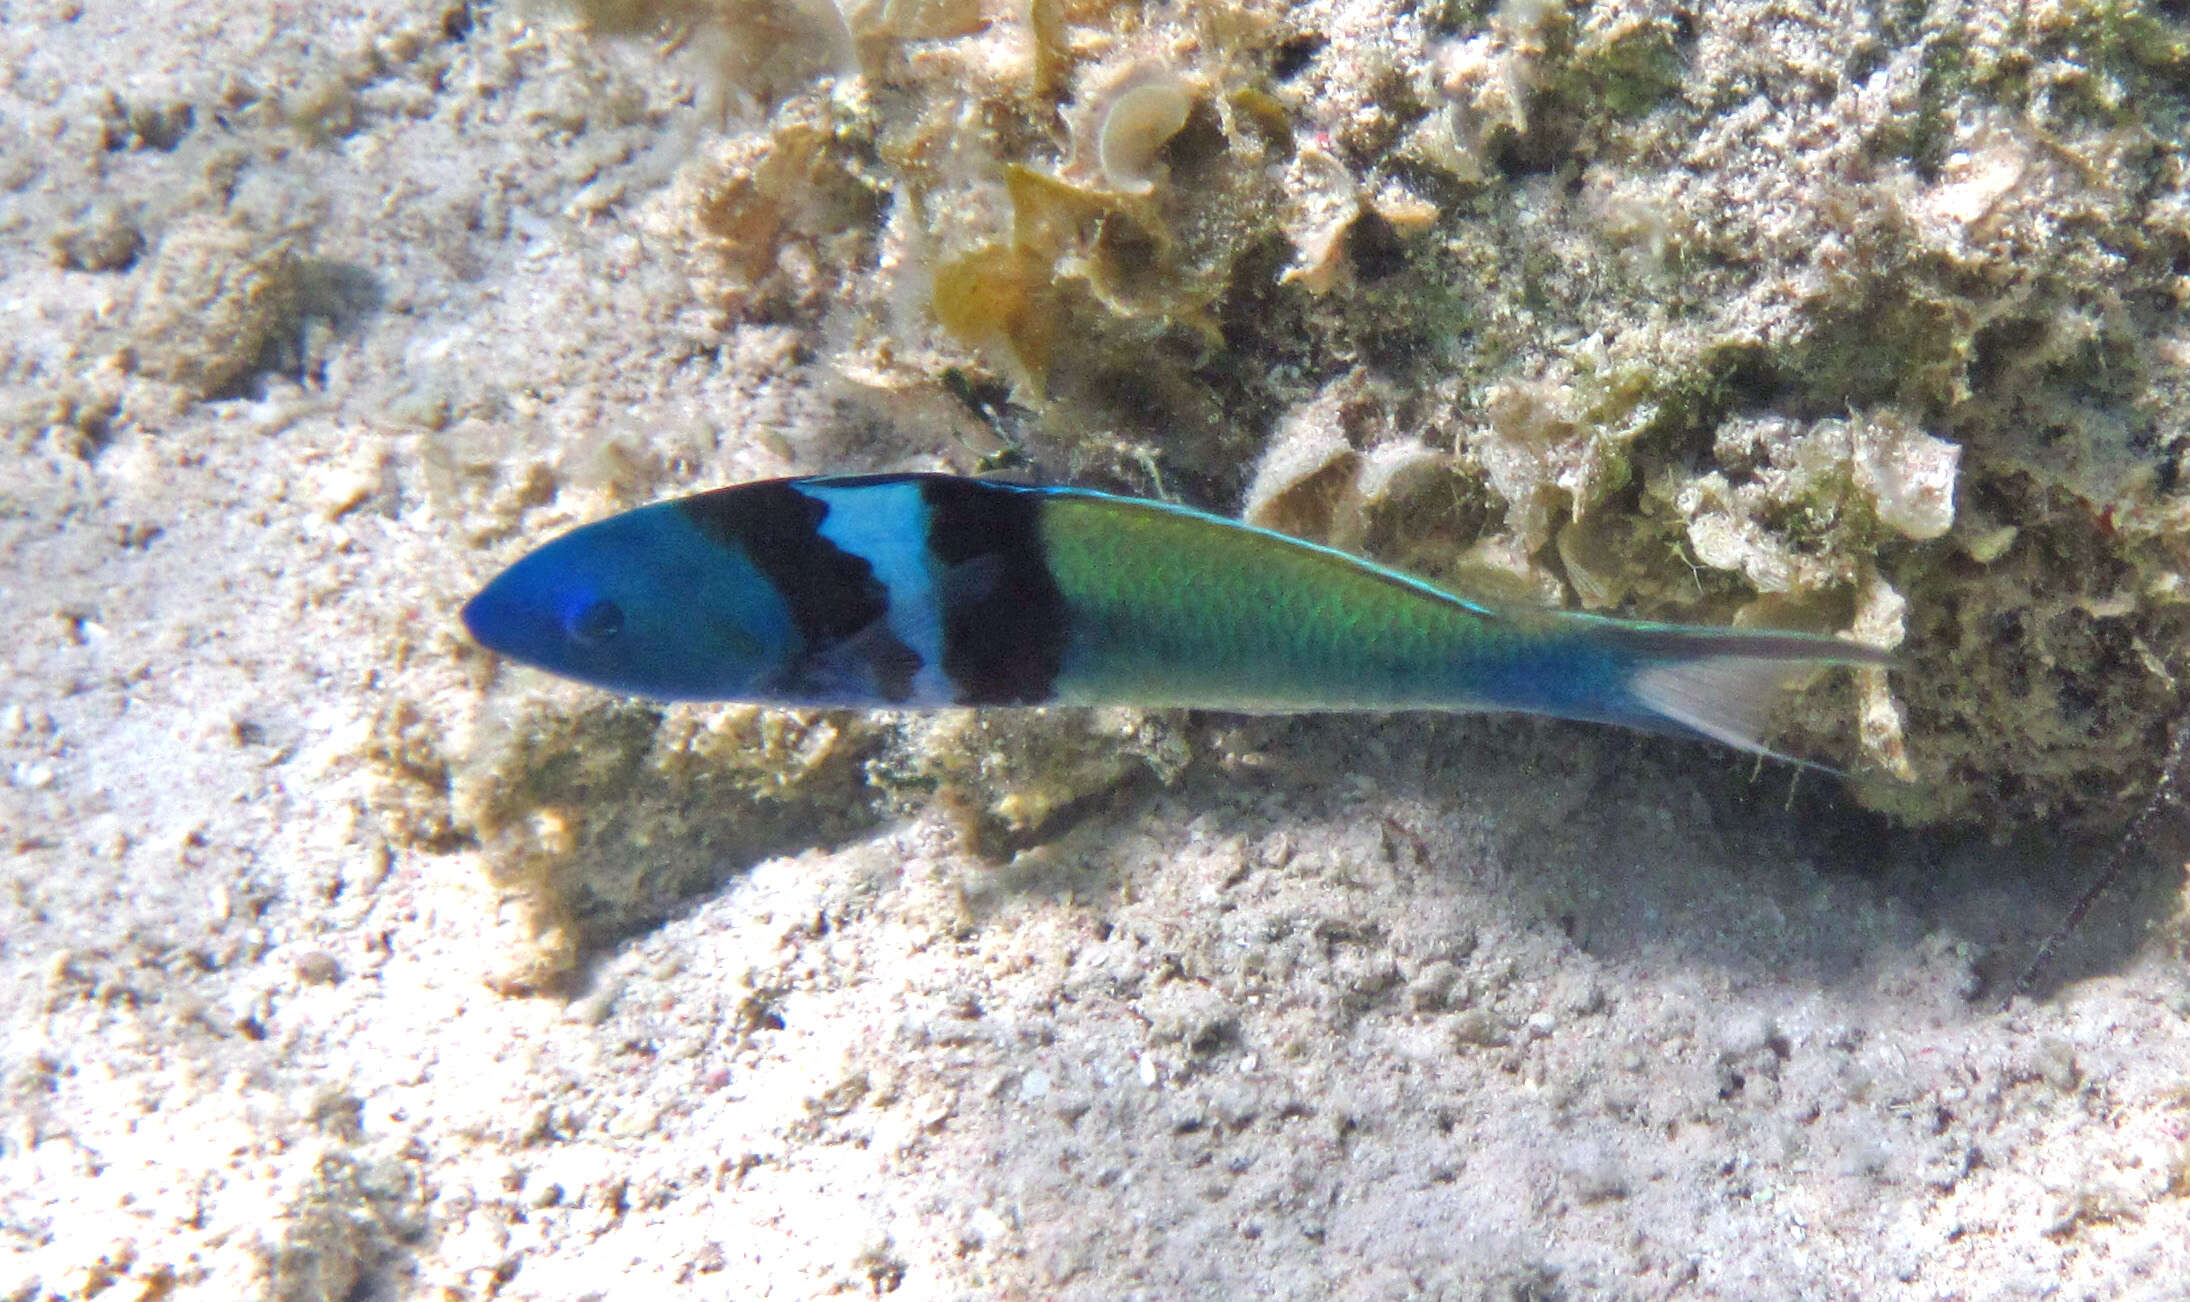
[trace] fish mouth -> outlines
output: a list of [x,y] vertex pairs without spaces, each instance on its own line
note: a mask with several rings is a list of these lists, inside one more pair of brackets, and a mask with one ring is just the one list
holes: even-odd
[[496,589],[499,585],[491,583],[464,604],[459,613],[461,621],[472,639],[483,648],[498,655],[512,656],[511,647],[520,640],[518,629],[524,621],[518,605]]

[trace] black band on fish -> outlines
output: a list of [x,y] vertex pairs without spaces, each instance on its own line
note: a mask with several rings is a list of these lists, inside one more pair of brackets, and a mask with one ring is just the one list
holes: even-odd
[[923,659],[889,631],[889,594],[868,560],[837,547],[819,532],[829,509],[825,502],[799,491],[792,481],[775,480],[727,488],[679,500],[677,505],[691,523],[718,545],[738,547],[781,595],[804,645],[803,653],[785,670],[783,687],[794,692],[803,688],[820,701],[854,695],[859,684],[847,681],[862,665],[872,677],[872,686],[888,703],[906,701]]
[[919,486],[930,512],[928,545],[941,573],[944,667],[963,705],[1034,705],[1051,700],[1063,665],[1068,627],[1066,602],[1048,567],[1040,531],[1040,494],[966,479],[923,475]]

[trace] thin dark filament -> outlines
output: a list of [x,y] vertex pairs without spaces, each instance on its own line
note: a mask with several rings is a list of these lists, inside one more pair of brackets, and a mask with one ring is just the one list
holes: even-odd
[[2002,1006],[2029,993],[2050,963],[2060,945],[2070,937],[2093,906],[2118,882],[2155,816],[2176,799],[2175,789],[2187,755],[2190,751],[2190,722],[2175,728],[2168,756],[2153,792],[2112,849],[2098,878],[2083,894],[2058,928],[2041,944]]

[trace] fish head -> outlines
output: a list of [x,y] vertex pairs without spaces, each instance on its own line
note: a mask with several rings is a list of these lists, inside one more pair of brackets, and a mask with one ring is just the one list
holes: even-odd
[[776,589],[740,550],[704,536],[670,503],[632,511],[573,530],[526,555],[485,586],[462,610],[462,619],[475,641],[500,655],[592,686],[659,699],[767,699],[767,686],[794,654],[798,641],[786,604]]

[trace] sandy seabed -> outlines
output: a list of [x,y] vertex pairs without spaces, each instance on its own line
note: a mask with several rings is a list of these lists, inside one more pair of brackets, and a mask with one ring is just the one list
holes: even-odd
[[976,854],[950,809],[914,803],[779,843],[643,917],[591,928],[546,993],[509,993],[545,923],[460,828],[389,829],[392,716],[470,737],[513,690],[583,711],[590,695],[499,673],[462,642],[455,606],[529,540],[606,508],[618,493],[806,470],[955,464],[952,447],[800,434],[828,417],[793,325],[698,323],[627,213],[664,184],[695,98],[648,82],[644,47],[605,55],[543,17],[436,4],[139,5],[0,4],[0,367],[10,424],[0,487],[0,587],[10,614],[0,698],[0,1299],[755,1298],[891,1292],[903,1297],[2185,1297],[2190,1273],[2190,980],[2173,949],[2180,877],[2150,860],[2092,917],[2036,1000],[1999,1010],[2000,991],[2102,856],[2078,846],[1895,832],[1805,778],[1710,749],[1555,723],[1420,718],[1178,721],[1199,759],[1101,792],[1013,853]]

